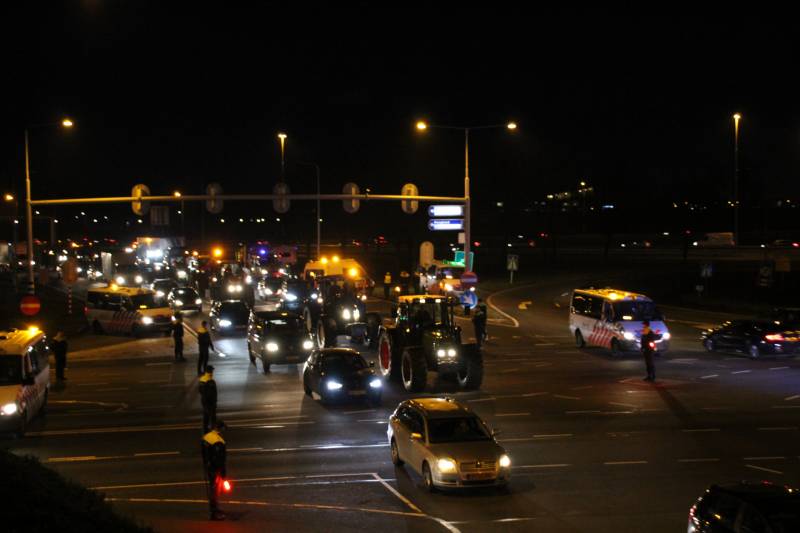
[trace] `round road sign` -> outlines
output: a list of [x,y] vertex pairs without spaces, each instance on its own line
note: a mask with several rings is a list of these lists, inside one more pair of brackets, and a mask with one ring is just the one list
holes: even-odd
[[39,311],[41,306],[38,296],[28,295],[22,298],[20,302],[20,310],[24,315],[28,316],[32,316],[36,315]]
[[473,272],[469,271],[465,271],[462,275],[460,279],[463,284],[469,284],[473,285],[477,283],[478,279],[477,275]]

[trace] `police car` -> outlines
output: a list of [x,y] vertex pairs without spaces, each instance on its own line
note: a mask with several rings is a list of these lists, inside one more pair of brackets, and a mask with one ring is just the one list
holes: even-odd
[[640,351],[643,321],[649,321],[651,330],[661,337],[656,342],[656,352],[665,352],[669,347],[670,334],[665,324],[663,316],[656,306],[655,302],[645,295],[614,289],[581,289],[573,291],[570,307],[569,328],[578,347],[591,346],[609,348],[616,357],[628,351]]
[[95,333],[128,334],[139,337],[152,332],[159,332],[168,333],[172,328],[171,310],[165,302],[157,301],[154,290],[141,288],[121,287],[114,284],[107,287],[89,289],[87,294],[86,311],[86,318]]
[[13,329],[0,331],[0,431],[14,431],[20,436],[24,434],[27,424],[46,406],[50,382],[48,357],[50,352],[44,333],[35,327],[23,330]]

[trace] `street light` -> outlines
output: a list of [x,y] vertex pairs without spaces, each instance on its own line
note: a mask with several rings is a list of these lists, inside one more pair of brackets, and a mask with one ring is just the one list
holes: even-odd
[[281,182],[285,181],[285,159],[284,155],[285,151],[285,143],[287,136],[285,133],[278,133],[278,137],[280,141],[281,151]]
[[[185,210],[184,205],[184,201],[182,198],[181,203],[181,207],[180,211],[182,231],[184,239],[186,239],[185,226],[185,221],[184,214]],[[182,196],[181,192],[176,190],[173,194],[175,198],[181,198]]]
[[[26,209],[27,241],[28,293],[33,295],[35,286],[34,275],[33,244],[33,222],[31,202],[31,188],[30,173],[29,150],[29,130],[31,129],[56,125],[58,123],[47,123],[28,126],[24,131],[24,152],[25,164],[26,186]],[[65,118],[59,124],[65,128],[71,128],[74,124],[72,120]]]
[[742,116],[738,113],[733,114],[734,124],[735,141],[734,148],[734,189],[733,193],[734,221],[734,244],[738,246],[739,242],[739,210],[738,191],[739,169],[739,121]]
[[466,127],[429,124],[422,120],[416,121],[416,129],[419,131],[425,131],[431,128],[457,130],[463,131],[464,135],[464,232],[465,236],[464,251],[465,270],[470,270],[471,226],[471,206],[470,189],[469,166],[469,134],[471,130],[492,129],[498,129],[503,128],[513,132],[518,128],[517,124],[513,121],[503,124],[497,124],[491,125]]

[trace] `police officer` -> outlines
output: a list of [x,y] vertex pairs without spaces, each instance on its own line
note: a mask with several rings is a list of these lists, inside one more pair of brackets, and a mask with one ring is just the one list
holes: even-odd
[[203,410],[203,432],[205,433],[214,427],[216,421],[217,399],[217,388],[216,383],[213,377],[214,367],[211,365],[206,365],[205,372],[200,378],[198,384],[199,391],[201,398],[201,403]]
[[472,319],[475,330],[476,343],[480,348],[487,337],[486,330],[488,316],[488,312],[486,306],[483,302],[483,299],[479,298],[475,313]]
[[62,331],[58,331],[54,338],[53,342],[51,344],[51,348],[54,354],[56,365],[56,375],[57,381],[62,382],[66,380],[64,372],[66,364],[68,345],[66,338]]
[[225,514],[218,508],[218,496],[226,474],[226,445],[223,435],[226,425],[222,420],[216,422],[213,428],[204,434],[202,440],[202,457],[207,486],[207,493],[210,510],[210,520],[225,520]]
[[384,291],[384,295],[385,299],[389,300],[391,290],[392,278],[391,273],[387,271],[384,277],[383,284]]
[[175,315],[175,319],[172,328],[172,334],[174,342],[174,353],[175,361],[177,362],[186,360],[183,354],[183,338],[184,334],[183,319],[181,314],[178,311]]
[[652,382],[655,381],[654,354],[655,348],[655,341],[662,337],[651,330],[649,321],[645,320],[643,323],[643,327],[641,337],[641,348],[646,366],[647,376],[643,380]]
[[209,349],[215,350],[210,334],[207,328],[207,322],[202,320],[200,328],[197,331],[198,350],[199,350],[197,371],[200,376],[207,370],[206,368],[208,364],[209,354]]

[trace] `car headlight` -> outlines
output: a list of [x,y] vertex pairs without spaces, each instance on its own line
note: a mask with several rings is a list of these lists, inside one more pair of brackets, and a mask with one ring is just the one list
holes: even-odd
[[266,295],[272,295],[273,293],[273,292],[270,288],[266,288],[264,292],[265,292]]
[[457,356],[456,355],[457,351],[453,348],[451,348],[447,350],[447,355],[451,357]]
[[447,291],[451,291],[453,290],[453,286],[451,284],[447,283],[444,286],[445,290]]
[[177,277],[180,278],[186,278],[187,276],[187,275],[186,271],[182,270],[178,270],[180,271],[177,271]]
[[358,309],[354,309],[353,312],[353,316],[354,320],[359,320],[360,316],[360,312]]
[[252,276],[248,275],[247,277],[246,275],[245,281],[247,284],[251,284],[252,282]]
[[165,293],[164,292],[159,290],[160,291],[156,291],[155,296],[159,298],[163,298],[165,295]]
[[235,292],[235,290],[236,290],[234,285],[228,285],[227,290],[231,293]]
[[446,351],[445,350],[440,348],[441,349],[438,349],[436,353],[438,357],[443,357],[446,355]]
[[671,338],[671,334],[668,332],[666,332],[662,334],[662,339],[664,340],[668,340]]
[[437,464],[438,468],[441,473],[455,473],[457,468],[454,460],[443,458],[438,460]]
[[277,352],[279,348],[277,343],[273,342],[268,342],[266,345],[267,351],[272,352]]
[[322,304],[323,303],[323,299],[324,298],[320,297],[316,299],[318,304]]
[[242,292],[243,288],[242,285],[236,285],[236,291],[238,292]]
[[348,320],[350,320],[351,316],[351,313],[349,309],[345,309],[342,311],[342,315],[343,319]]
[[375,378],[370,381],[369,386],[374,389],[378,389],[382,386],[382,382],[379,378]]
[[143,277],[140,275],[136,275],[134,279],[135,283],[139,284],[143,282]]
[[340,390],[343,386],[342,384],[336,381],[331,380],[327,382],[327,388],[329,391],[333,391]]
[[505,454],[503,454],[499,459],[499,463],[500,467],[505,468],[509,468],[511,464],[511,462],[509,456]]
[[470,287],[470,292],[475,292],[476,288],[474,287]]
[[83,270],[81,267],[77,267],[76,270],[76,272],[80,274],[81,272],[82,274]]
[[291,293],[287,293],[289,292],[285,293],[284,298],[288,301],[292,302],[297,300],[297,296]]
[[183,304],[182,300],[176,299],[175,301],[174,299],[174,304],[177,306],[182,306]]
[[624,332],[623,335],[624,339],[630,341],[634,340],[636,338],[635,337],[634,333],[630,332]]
[[311,299],[315,299],[318,298],[318,294],[316,293],[312,293],[310,296]]
[[198,298],[195,300],[195,304],[197,305],[201,305],[202,303],[202,299]]
[[308,350],[312,349],[314,345],[313,341],[309,340],[305,340],[302,345],[304,350],[305,349]]
[[149,325],[153,323],[153,318],[152,318],[148,316],[143,316],[141,319],[141,323],[145,325]]
[[226,319],[222,319],[220,320],[219,321],[219,326],[224,328],[225,327],[230,327],[232,323],[230,320]]
[[8,403],[2,406],[2,414],[8,416],[12,415],[16,413],[18,408],[16,404],[17,403]]
[[115,279],[116,283],[120,285],[124,284],[125,282],[125,278],[122,276],[117,276]]
[[367,300],[367,296],[366,294],[362,294],[360,297],[360,298],[362,301],[366,301]]

